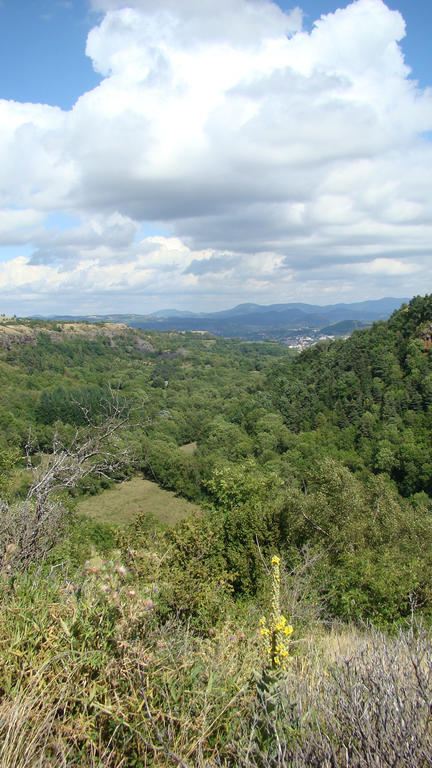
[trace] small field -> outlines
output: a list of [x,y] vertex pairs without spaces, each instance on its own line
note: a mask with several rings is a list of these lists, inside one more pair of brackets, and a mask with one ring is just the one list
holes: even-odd
[[177,497],[174,493],[162,489],[155,483],[140,477],[135,477],[97,495],[85,499],[78,504],[78,511],[98,521],[122,525],[127,525],[140,513],[152,513],[162,524],[173,525],[182,519],[199,514],[201,509],[196,505],[184,499]]
[[193,454],[196,450],[197,446],[197,442],[190,442],[179,447],[179,450],[187,454]]

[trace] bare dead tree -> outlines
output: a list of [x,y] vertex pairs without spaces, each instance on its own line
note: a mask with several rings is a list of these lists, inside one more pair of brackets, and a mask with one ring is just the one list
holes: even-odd
[[54,435],[51,453],[42,457],[39,467],[31,467],[32,479],[25,500],[12,504],[5,501],[0,501],[0,570],[10,574],[28,568],[32,563],[41,562],[59,541],[64,531],[69,515],[64,492],[76,486],[79,481],[90,474],[109,477],[120,468],[128,465],[131,460],[130,452],[121,443],[120,434],[129,424],[129,413],[127,407],[121,404],[114,392],[105,405],[105,414],[96,422],[92,422],[87,412],[83,409],[86,425],[76,429],[68,443],[61,439],[58,432]]

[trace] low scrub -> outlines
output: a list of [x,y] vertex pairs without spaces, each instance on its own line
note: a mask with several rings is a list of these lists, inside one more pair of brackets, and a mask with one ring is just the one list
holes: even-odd
[[[137,581],[120,562],[94,560],[72,579],[65,574],[25,575],[3,583],[0,628],[2,651],[0,663],[0,768],[75,766],[117,768],[124,766],[155,766],[272,768],[314,766],[326,768],[386,766],[416,768],[432,765],[432,643],[428,631],[417,625],[390,636],[380,631],[337,628],[324,630],[322,624],[309,621],[307,633],[298,621],[291,636],[289,664],[274,672],[267,667],[259,631],[259,614],[254,604],[241,602],[225,610],[224,619],[204,631],[159,610],[158,585],[150,579]],[[293,596],[284,595],[285,607]]]

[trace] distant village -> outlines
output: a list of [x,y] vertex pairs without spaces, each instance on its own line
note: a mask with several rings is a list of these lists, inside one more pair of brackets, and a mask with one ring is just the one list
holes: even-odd
[[292,349],[299,351],[299,352],[322,341],[333,341],[337,338],[346,338],[351,334],[347,334],[343,336],[324,334],[319,331],[311,330],[305,331],[303,330],[296,333],[291,334],[287,337],[280,339],[280,343]]

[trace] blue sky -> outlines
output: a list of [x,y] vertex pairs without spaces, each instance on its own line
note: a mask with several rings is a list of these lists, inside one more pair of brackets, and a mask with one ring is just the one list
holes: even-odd
[[[431,1],[419,0],[299,1],[302,18],[291,3],[239,0],[130,0],[130,8],[121,0],[0,0],[0,296],[6,313],[153,311],[168,305],[184,309],[222,309],[240,301],[275,302],[297,300],[325,303],[425,292],[431,256],[432,92]],[[322,13],[328,16],[314,28]]]
[[100,81],[92,66],[90,59],[85,56],[85,43],[88,32],[95,20],[95,14],[90,12],[86,0],[61,1],[51,0],[4,0],[0,5],[0,94],[2,98],[45,103],[70,108],[85,89],[89,90]]
[[[93,69],[91,61],[85,54],[85,45],[88,32],[100,17],[99,13],[92,11],[87,0],[3,0],[0,4],[0,98],[46,103],[70,109],[81,94],[97,85],[101,78]],[[428,0],[394,0],[387,5],[401,12],[407,24],[407,36],[401,43],[407,62],[412,69],[412,77],[417,78],[423,87],[432,84],[432,46],[430,42],[430,31],[432,27],[432,2]],[[304,12],[304,23],[306,28],[310,28],[315,20],[323,14],[332,13],[344,3],[324,0],[304,0],[298,4]],[[294,6],[291,2],[279,2],[280,7],[288,11]]]

